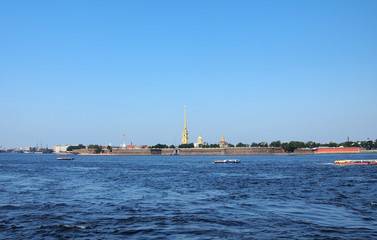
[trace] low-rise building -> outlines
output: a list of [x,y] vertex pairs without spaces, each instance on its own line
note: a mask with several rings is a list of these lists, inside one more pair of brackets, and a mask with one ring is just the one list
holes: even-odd
[[57,153],[63,153],[67,152],[67,147],[68,149],[69,145],[57,145],[55,146],[54,147],[54,152]]

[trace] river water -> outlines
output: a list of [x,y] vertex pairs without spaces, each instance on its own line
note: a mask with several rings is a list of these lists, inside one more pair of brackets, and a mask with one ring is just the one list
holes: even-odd
[[331,165],[337,159],[377,159],[377,154],[277,156],[239,156],[241,164],[213,164],[217,156],[78,156],[72,161],[58,161],[55,155],[14,154],[2,153],[0,157],[0,239],[117,239],[121,238],[136,239],[278,239],[377,239],[377,166],[352,166],[342,167]]

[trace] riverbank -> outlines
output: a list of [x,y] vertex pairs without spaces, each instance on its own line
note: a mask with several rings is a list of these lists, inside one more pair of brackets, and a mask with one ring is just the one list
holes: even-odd
[[245,147],[243,148],[234,147],[230,148],[180,148],[144,149],[131,149],[121,148],[113,149],[113,152],[105,151],[100,154],[96,154],[93,149],[79,149],[72,152],[73,154],[82,155],[114,155],[137,156],[171,155],[194,156],[217,155],[234,155],[238,156],[245,155],[302,155],[325,154],[346,154],[369,153],[373,153],[377,152],[377,151],[373,150],[367,150],[360,148],[331,148],[309,149],[298,149],[292,153],[286,153],[282,148],[264,147]]

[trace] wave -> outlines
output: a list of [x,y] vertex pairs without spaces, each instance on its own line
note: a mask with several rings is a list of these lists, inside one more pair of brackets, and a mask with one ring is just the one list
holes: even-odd
[[0,210],[16,210],[21,209],[21,206],[11,205],[5,205],[3,206],[2,207],[1,205]]
[[89,227],[81,225],[71,225],[61,224],[59,225],[43,225],[39,227],[42,229],[51,229],[49,228],[53,229],[57,228],[72,229],[89,229]]

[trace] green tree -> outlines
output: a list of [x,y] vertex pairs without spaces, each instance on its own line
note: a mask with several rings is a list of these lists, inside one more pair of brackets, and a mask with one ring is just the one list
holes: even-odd
[[82,149],[87,147],[81,144],[78,145],[77,146],[75,145],[68,146],[67,151],[71,151],[77,149]]
[[94,149],[94,151],[97,155],[98,154],[103,152],[102,148],[103,147],[99,145],[95,145],[91,144],[92,145],[88,145],[89,150],[90,149]]
[[374,148],[374,144],[373,141],[367,140],[369,141],[365,141],[361,142],[360,146],[363,148],[367,149],[365,150],[370,150]]
[[316,148],[320,146],[320,144],[312,141],[308,141],[305,145],[306,148]]
[[202,146],[204,147],[202,148],[219,148],[220,147],[219,144],[207,144]]
[[194,144],[192,143],[188,143],[190,144],[182,144],[177,147],[179,148],[194,148]]
[[294,150],[299,148],[303,148],[305,147],[305,143],[297,141],[292,141],[288,143],[285,149],[285,151],[290,152],[294,152]]
[[283,151],[287,152],[287,148],[288,144],[287,142],[283,142],[281,145],[281,147],[285,150]]
[[107,146],[107,150],[110,152],[112,152],[112,146]]
[[168,145],[164,144],[157,144],[154,146],[151,147],[153,148],[168,148]]
[[270,146],[273,147],[281,147],[281,145],[282,145],[280,141],[274,141],[270,143]]
[[360,147],[359,143],[350,141],[346,142],[344,142],[339,144],[339,146],[346,147]]
[[240,141],[237,145],[236,143],[236,147],[249,147],[249,145],[247,144],[245,144],[241,142]]
[[262,142],[258,144],[260,145],[258,146],[263,147],[268,147],[268,143],[266,142]]

